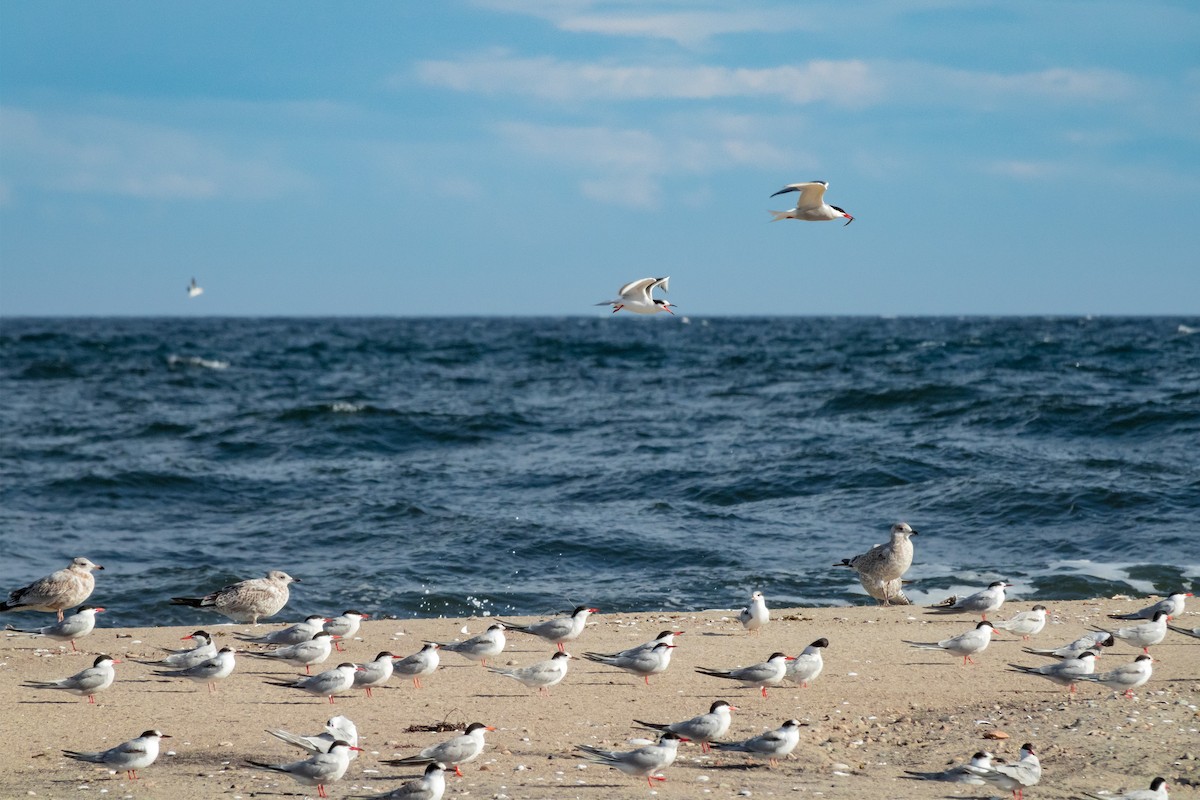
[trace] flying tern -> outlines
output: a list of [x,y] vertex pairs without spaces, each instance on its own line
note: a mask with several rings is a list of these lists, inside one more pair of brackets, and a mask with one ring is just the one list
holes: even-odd
[[64,610],[79,605],[88,599],[96,587],[92,571],[105,569],[83,557],[77,557],[65,568],[54,572],[10,593],[8,600],[0,604],[0,611],[33,611],[56,612],[58,621],[64,621]]
[[653,288],[661,288],[665,294],[668,290],[669,276],[660,278],[644,278],[627,283],[618,290],[619,298],[612,300],[599,302],[595,305],[612,305],[614,314],[622,309],[639,314],[652,314],[664,311],[673,315],[671,308],[675,305],[666,300],[652,297]]
[[771,197],[792,192],[799,192],[795,208],[784,211],[769,211],[773,216],[772,222],[787,219],[793,219],[803,221],[829,221],[843,218],[847,219],[846,226],[855,218],[843,209],[826,203],[824,197],[828,185],[826,181],[815,180],[805,182],[790,184],[771,195]]
[[188,298],[194,298],[204,293],[204,289],[198,285],[195,278],[193,277],[186,289]]

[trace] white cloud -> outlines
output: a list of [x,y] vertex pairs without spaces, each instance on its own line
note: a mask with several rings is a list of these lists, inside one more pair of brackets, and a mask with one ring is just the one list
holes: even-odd
[[251,157],[230,155],[225,148],[197,134],[173,128],[99,115],[37,113],[19,108],[0,108],[0,136],[3,140],[7,158],[11,180],[49,190],[71,193],[116,195],[144,199],[203,200],[217,198],[266,199],[306,188],[309,180],[299,172],[278,164],[270,156]]

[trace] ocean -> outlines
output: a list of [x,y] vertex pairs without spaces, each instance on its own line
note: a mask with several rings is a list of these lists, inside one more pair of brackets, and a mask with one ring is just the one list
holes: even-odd
[[[104,566],[91,602],[108,608],[104,625],[211,624],[223,619],[166,602],[171,595],[196,595],[279,568],[301,579],[280,621],[353,608],[383,617],[548,614],[586,602],[606,612],[738,608],[757,588],[773,607],[870,603],[850,571],[830,566],[887,539],[890,524],[904,520],[918,530],[908,595],[924,603],[1001,578],[1014,583],[1009,603],[1200,589],[1200,321],[1184,318],[647,318],[618,315],[582,318],[10,318],[0,322],[0,586],[6,593],[83,555]],[[8,614],[3,621],[26,623],[46,616]]]

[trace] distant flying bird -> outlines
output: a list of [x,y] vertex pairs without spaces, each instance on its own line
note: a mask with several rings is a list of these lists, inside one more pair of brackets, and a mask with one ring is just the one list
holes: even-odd
[[824,197],[828,185],[827,181],[811,181],[788,185],[771,195],[772,197],[791,192],[799,192],[796,208],[785,211],[770,211],[774,216],[773,221],[792,219],[804,221],[827,221],[843,218],[847,219],[847,225],[854,220],[853,216],[840,207],[830,205],[825,202]]
[[193,277],[186,290],[189,298],[197,297],[203,293],[204,289],[197,285],[195,278]]
[[95,584],[92,571],[104,568],[83,557],[77,557],[65,568],[54,572],[10,593],[8,601],[0,604],[0,611],[22,611],[26,610],[56,612],[58,621],[63,622],[64,610],[81,604],[92,594]]
[[669,276],[660,278],[644,278],[626,284],[619,289],[617,299],[596,303],[596,305],[611,305],[614,313],[623,309],[637,314],[653,314],[662,311],[674,314],[671,310],[673,304],[666,300],[652,297],[653,288],[660,287],[664,293],[668,291]]

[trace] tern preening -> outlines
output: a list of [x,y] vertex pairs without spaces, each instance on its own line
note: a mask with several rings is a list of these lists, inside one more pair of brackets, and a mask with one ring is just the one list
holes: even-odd
[[671,308],[674,304],[664,299],[652,297],[653,289],[657,287],[662,289],[665,294],[668,290],[669,276],[658,278],[643,278],[626,284],[618,289],[618,299],[600,302],[595,305],[611,305],[614,313],[623,309],[637,314],[653,314],[662,311],[674,314]]
[[[358,734],[356,725],[345,716],[339,715],[327,720],[323,733],[307,736],[299,735],[280,729],[270,729],[265,732],[288,743],[312,753],[327,753],[335,741],[344,741],[355,747],[358,743]],[[352,750],[349,755],[351,760],[357,758],[357,751]]]
[[791,192],[799,192],[795,208],[784,211],[770,211],[774,216],[772,221],[791,219],[806,221],[829,221],[842,218],[847,218],[846,226],[855,218],[843,209],[826,203],[824,197],[828,185],[827,181],[809,181],[788,185],[771,195],[772,197]]
[[65,568],[54,572],[10,593],[8,600],[0,605],[0,611],[22,611],[26,610],[56,612],[58,621],[63,622],[64,610],[81,604],[93,593],[95,583],[92,571],[105,569],[83,557],[77,557]]

